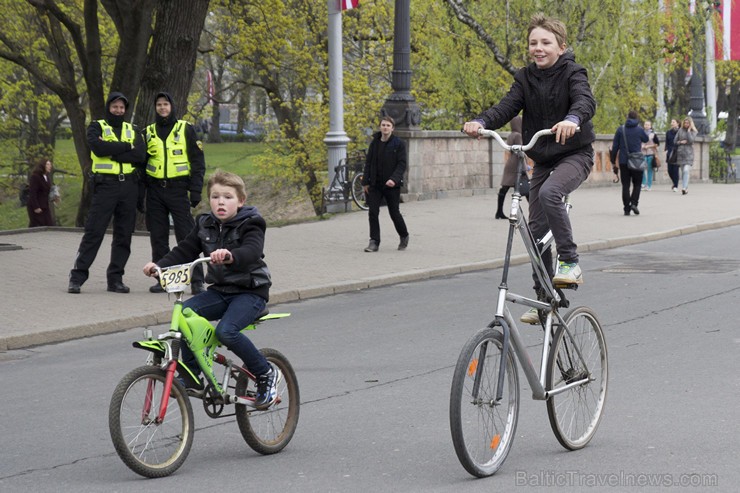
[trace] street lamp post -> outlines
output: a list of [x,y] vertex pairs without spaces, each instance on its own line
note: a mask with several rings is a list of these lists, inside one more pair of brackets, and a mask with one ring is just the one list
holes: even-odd
[[394,119],[396,128],[412,130],[418,127],[421,121],[421,109],[410,92],[412,71],[410,64],[410,0],[395,0],[394,31],[394,52],[392,76],[392,87],[394,91],[386,100],[380,111],[381,116],[390,116]]

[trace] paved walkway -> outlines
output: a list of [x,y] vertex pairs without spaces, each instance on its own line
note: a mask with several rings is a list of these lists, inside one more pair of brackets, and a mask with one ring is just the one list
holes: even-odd
[[[401,204],[411,237],[408,251],[397,252],[398,239],[385,209],[381,209],[381,230],[384,236],[378,253],[364,253],[368,232],[366,213],[359,212],[337,215],[330,219],[267,229],[266,260],[273,274],[271,304],[286,302],[414,280],[498,267],[504,252],[508,221],[494,220],[496,195],[486,194]],[[106,292],[105,270],[110,253],[110,236],[106,238],[80,296],[67,294],[68,273],[82,235],[81,231],[40,230],[0,233],[0,317],[0,351],[20,348],[168,322],[171,306],[166,294],[149,294],[148,287],[153,283],[140,272],[150,255],[148,236],[140,235],[134,237],[125,283],[131,287],[129,295]],[[740,224],[740,185],[692,184],[688,195],[673,193],[664,182],[641,195],[640,216],[623,216],[620,186],[579,189],[573,195],[572,221],[580,252],[594,251]],[[517,244],[518,261],[522,261],[523,248]],[[16,245],[22,248],[13,250],[2,244]],[[587,278],[588,265],[582,265]]]

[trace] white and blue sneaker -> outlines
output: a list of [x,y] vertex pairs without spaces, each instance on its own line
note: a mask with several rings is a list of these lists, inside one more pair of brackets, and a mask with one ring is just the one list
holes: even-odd
[[282,380],[282,373],[270,363],[270,369],[265,373],[257,377],[257,394],[255,398],[255,407],[262,409],[266,408],[273,404],[277,397],[277,389],[279,384]]
[[578,263],[568,263],[559,261],[558,266],[558,270],[552,280],[554,286],[559,286],[563,285],[582,284],[583,282],[582,273]]

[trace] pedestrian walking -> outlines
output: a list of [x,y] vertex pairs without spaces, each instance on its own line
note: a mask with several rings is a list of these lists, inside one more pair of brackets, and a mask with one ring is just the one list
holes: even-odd
[[652,126],[652,122],[646,120],[643,124],[643,128],[648,137],[648,142],[642,144],[641,149],[645,157],[646,163],[646,168],[643,174],[642,184],[642,188],[647,191],[651,191],[654,177],[654,173],[657,169],[656,159],[657,151],[660,141],[657,135],[653,130]]
[[683,119],[681,128],[679,128],[674,138],[675,150],[677,158],[677,165],[681,171],[682,196],[688,194],[688,188],[691,170],[694,160],[694,152],[693,145],[695,137],[698,132],[691,117],[687,117]]
[[610,152],[610,161],[613,166],[618,163],[622,188],[622,198],[624,215],[629,216],[631,212],[637,215],[641,214],[638,207],[643,176],[643,171],[630,168],[628,164],[630,153],[641,153],[642,143],[649,141],[648,136],[639,125],[638,115],[636,111],[630,110],[625,123],[616,130]]
[[[178,120],[174,101],[168,92],[159,92],[155,98],[155,122],[146,127],[147,158],[146,173],[146,223],[149,231],[153,262],[157,262],[170,251],[170,215],[173,223],[176,241],[180,242],[188,235],[195,225],[191,210],[200,203],[206,164],[201,143],[193,126],[184,120]],[[197,294],[204,291],[204,274],[202,266],[197,266],[193,273],[193,279],[191,285],[192,294]],[[153,293],[164,292],[160,284],[156,283],[148,289]]]
[[679,167],[676,163],[676,157],[673,155],[675,151],[676,147],[674,143],[675,136],[680,125],[676,119],[672,119],[670,123],[671,127],[666,133],[666,142],[665,140],[666,155],[667,171],[672,183],[672,191],[676,193],[678,189],[679,171]]
[[85,225],[85,231],[76,255],[74,265],[69,276],[68,293],[78,294],[89,275],[89,269],[96,256],[108,226],[113,218],[113,233],[110,262],[106,271],[108,292],[127,293],[131,290],[123,282],[125,267],[130,255],[131,237],[135,227],[139,174],[146,160],[146,148],[143,138],[131,123],[124,121],[129,105],[127,98],[121,92],[111,92],[106,103],[106,115],[104,119],[91,122],[87,130],[87,138],[91,151],[92,164],[90,182],[93,189],[92,201]]
[[29,179],[29,193],[27,203],[27,211],[29,218],[29,227],[54,226],[51,210],[51,205],[49,199],[49,195],[52,188],[51,177],[53,166],[50,160],[46,158],[43,158],[38,161],[33,170]]
[[362,183],[367,199],[369,210],[368,214],[370,234],[370,241],[364,252],[378,252],[381,239],[379,220],[379,213],[381,202],[385,199],[388,211],[400,240],[397,250],[406,250],[409,240],[409,234],[403,217],[400,211],[400,196],[404,173],[407,166],[406,147],[404,141],[392,134],[396,123],[391,116],[383,116],[379,125],[379,131],[373,135],[373,139],[368,149]]
[[[496,219],[509,219],[503,212],[503,207],[506,195],[509,189],[515,187],[517,179],[517,174],[519,162],[518,156],[511,152],[505,164],[497,199],[497,210],[495,216]],[[506,141],[507,145],[520,145],[523,143],[522,136],[522,117],[518,115],[510,121],[511,131]],[[519,178],[520,184],[526,184],[526,190],[522,190],[520,185],[520,192],[524,197],[528,198],[529,194],[529,179],[525,168]]]

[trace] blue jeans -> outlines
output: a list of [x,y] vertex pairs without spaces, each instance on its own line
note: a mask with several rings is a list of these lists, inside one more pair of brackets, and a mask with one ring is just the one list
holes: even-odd
[[[212,288],[187,300],[183,304],[183,308],[190,308],[199,315],[211,321],[220,319],[216,329],[216,338],[242,360],[249,371],[256,376],[266,373],[270,368],[268,362],[251,341],[251,340],[240,331],[256,320],[257,316],[264,310],[266,302],[262,297],[249,293],[238,293],[234,294],[222,293]],[[197,371],[198,367],[193,354],[184,344],[182,350],[182,359],[191,370]]]
[[691,165],[683,165],[681,169],[682,187],[685,191],[688,188],[690,175],[691,171]]
[[645,156],[647,164],[647,167],[643,174],[642,185],[647,187],[649,190],[652,186],[654,173],[653,163],[654,163],[654,155],[647,155]]

